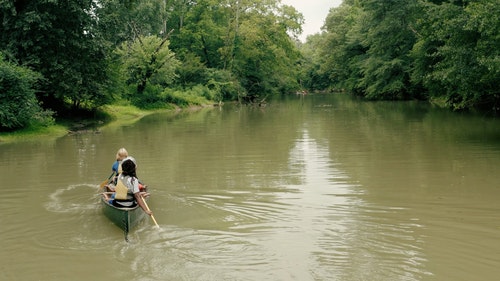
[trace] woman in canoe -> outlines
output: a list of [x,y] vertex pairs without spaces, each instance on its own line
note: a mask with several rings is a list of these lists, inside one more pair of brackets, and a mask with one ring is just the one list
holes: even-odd
[[122,161],[121,165],[122,171],[118,177],[115,188],[114,186],[115,195],[113,199],[113,205],[117,207],[126,207],[130,208],[135,206],[137,203],[148,215],[152,216],[152,212],[147,208],[143,200],[143,196],[147,196],[148,194],[140,190],[139,185],[139,181],[136,174],[136,160],[132,157],[127,157]]

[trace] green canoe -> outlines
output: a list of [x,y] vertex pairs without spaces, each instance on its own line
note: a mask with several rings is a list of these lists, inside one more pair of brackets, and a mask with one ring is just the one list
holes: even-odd
[[126,234],[133,228],[142,220],[146,217],[146,214],[139,205],[134,207],[130,208],[117,207],[111,204],[106,200],[104,196],[101,196],[101,200],[103,207],[103,212],[106,217],[116,225],[122,229]]

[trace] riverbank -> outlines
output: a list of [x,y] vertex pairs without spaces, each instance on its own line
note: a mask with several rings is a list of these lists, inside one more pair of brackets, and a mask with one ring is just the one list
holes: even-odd
[[132,105],[107,105],[102,107],[95,113],[93,117],[57,120],[54,124],[47,126],[33,126],[20,130],[12,132],[0,132],[0,144],[21,141],[29,141],[35,138],[58,138],[68,134],[80,133],[90,131],[98,133],[101,127],[106,126],[118,126],[136,122],[138,120],[150,114],[164,112],[179,112],[183,110],[196,110],[203,106],[190,107],[186,109],[182,109],[175,106],[171,106],[160,109],[146,110],[138,108]]

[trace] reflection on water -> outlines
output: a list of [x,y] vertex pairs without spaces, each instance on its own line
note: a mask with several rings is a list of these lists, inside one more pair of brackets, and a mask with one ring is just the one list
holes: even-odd
[[[497,169],[500,163],[500,128],[497,121],[479,117],[453,114],[418,103],[362,103],[343,96],[310,95],[302,99],[287,98],[270,102],[266,108],[229,106],[185,114],[156,114],[122,127],[105,127],[98,133],[68,135],[60,139],[0,145],[0,177],[4,191],[0,207],[0,280],[375,280],[495,280],[500,273],[499,212],[499,195]],[[159,224],[158,230],[150,220],[145,220],[129,234],[130,243],[124,241],[122,232],[102,215],[97,194],[98,184],[109,176],[115,152],[120,147],[125,147],[139,161],[138,174],[149,185],[153,195],[149,204]]]

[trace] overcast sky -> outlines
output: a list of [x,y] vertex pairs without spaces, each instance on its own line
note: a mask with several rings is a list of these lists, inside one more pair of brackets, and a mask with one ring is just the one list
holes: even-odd
[[302,13],[305,19],[305,24],[302,26],[303,30],[303,34],[298,38],[304,41],[308,35],[314,34],[320,32],[330,8],[339,6],[342,2],[342,0],[282,0],[281,3],[295,7],[300,13]]

